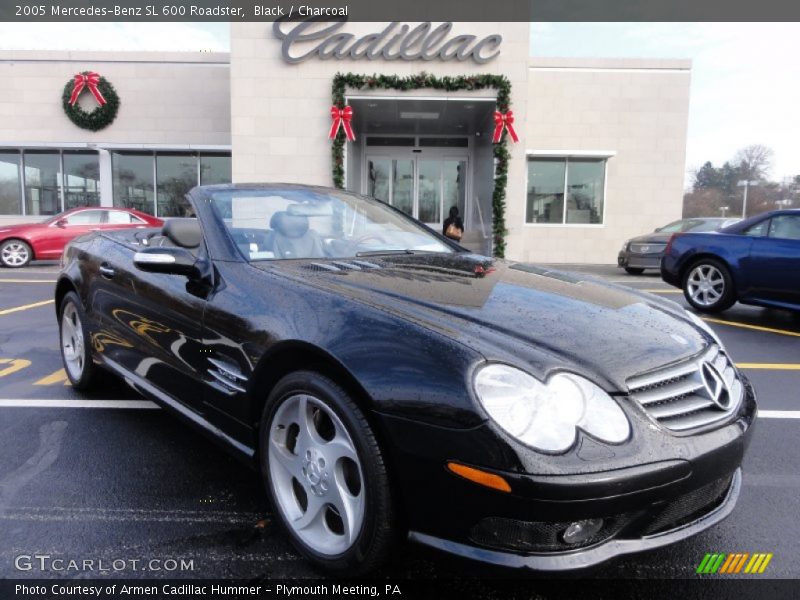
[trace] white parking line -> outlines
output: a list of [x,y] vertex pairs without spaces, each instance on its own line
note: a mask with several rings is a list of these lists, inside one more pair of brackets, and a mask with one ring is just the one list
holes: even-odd
[[758,418],[779,419],[800,419],[800,411],[772,410],[759,410],[758,414]]
[[147,400],[80,400],[58,399],[0,399],[0,408],[6,407],[45,408],[91,408],[114,409],[156,409],[161,408],[156,404]]

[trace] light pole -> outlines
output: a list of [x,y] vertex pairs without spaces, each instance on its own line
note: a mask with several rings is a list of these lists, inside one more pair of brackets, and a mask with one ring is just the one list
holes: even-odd
[[722,212],[722,218],[725,218],[727,215],[727,211],[729,210],[729,206],[723,206],[718,209]]
[[742,212],[742,219],[746,218],[747,201],[749,186],[758,184],[758,180],[741,180],[737,182],[737,187],[744,187],[743,205]]

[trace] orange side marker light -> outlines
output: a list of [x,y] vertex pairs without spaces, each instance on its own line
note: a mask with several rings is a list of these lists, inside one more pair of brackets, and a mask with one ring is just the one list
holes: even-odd
[[480,485],[507,493],[511,492],[511,488],[508,482],[501,476],[454,462],[448,462],[447,465],[448,470],[464,478]]

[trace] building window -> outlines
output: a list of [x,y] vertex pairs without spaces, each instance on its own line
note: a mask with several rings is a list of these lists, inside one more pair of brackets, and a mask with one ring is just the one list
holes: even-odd
[[136,209],[154,215],[154,157],[152,153],[142,154],[115,152],[112,155],[113,205],[119,207]]
[[100,206],[100,181],[98,156],[96,152],[65,151],[63,155],[64,173],[64,208],[68,209],[86,206]]
[[90,151],[0,149],[0,214],[22,214],[36,216],[54,215],[64,210],[84,206],[96,206],[100,205],[98,153]]
[[25,210],[27,215],[54,215],[61,212],[60,189],[59,179],[61,175],[60,156],[60,151],[25,151],[23,158],[25,187]]
[[0,214],[20,214],[22,205],[21,200],[20,167],[20,153],[16,152],[0,151]]
[[528,177],[526,219],[526,223],[551,224],[603,224],[604,194],[606,158],[534,158],[528,160]]
[[120,152],[112,152],[113,206],[131,208],[160,217],[182,216],[184,212],[184,197],[190,189],[200,184],[204,185],[230,183],[231,179],[231,158],[229,153],[160,152]]
[[231,167],[231,158],[230,154],[200,154],[200,185],[206,185],[225,184],[232,182]]
[[165,153],[156,155],[157,191],[157,216],[162,217],[171,217],[184,216],[183,204],[186,193],[198,184],[198,158],[197,154]]

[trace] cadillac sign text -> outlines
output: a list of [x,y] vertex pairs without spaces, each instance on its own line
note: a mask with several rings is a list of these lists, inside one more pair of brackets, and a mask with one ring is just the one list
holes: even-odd
[[498,56],[503,36],[494,33],[481,39],[474,35],[449,35],[453,27],[453,22],[444,22],[435,27],[429,21],[413,26],[396,22],[389,23],[382,31],[365,35],[359,38],[352,34],[339,31],[346,21],[324,22],[313,20],[290,22],[278,20],[273,23],[273,34],[282,41],[282,58],[289,63],[298,63],[313,57],[322,59],[381,60],[454,60],[461,61],[472,60],[477,63],[485,63]]

